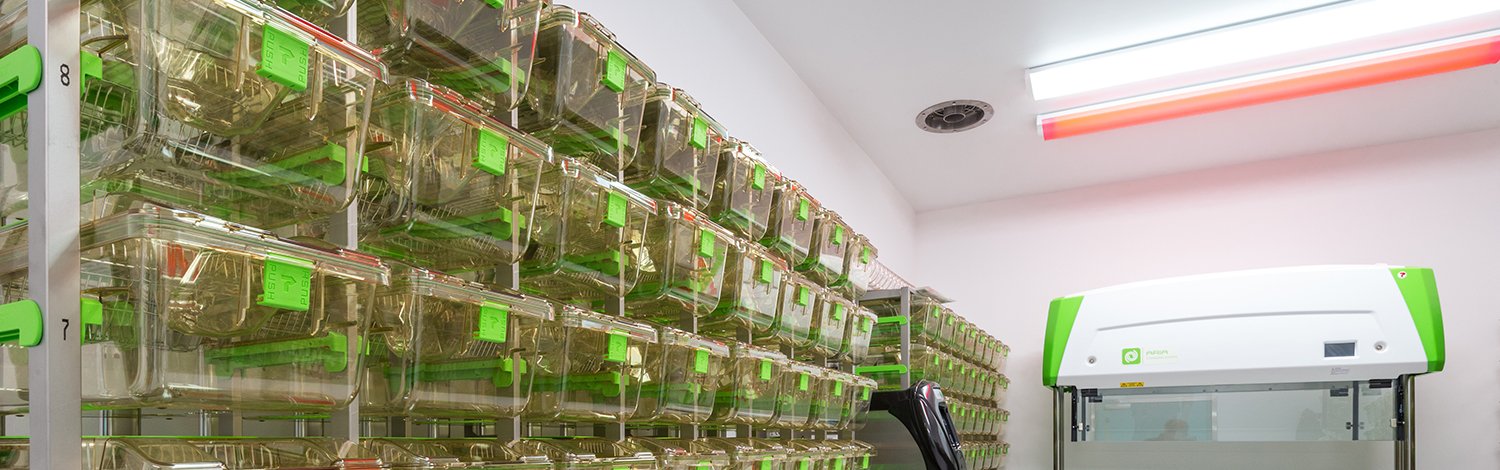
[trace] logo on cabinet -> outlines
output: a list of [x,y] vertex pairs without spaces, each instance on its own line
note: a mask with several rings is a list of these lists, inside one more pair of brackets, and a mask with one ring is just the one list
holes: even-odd
[[1122,364],[1127,365],[1137,365],[1141,363],[1142,356],[1139,348],[1127,348],[1122,350]]

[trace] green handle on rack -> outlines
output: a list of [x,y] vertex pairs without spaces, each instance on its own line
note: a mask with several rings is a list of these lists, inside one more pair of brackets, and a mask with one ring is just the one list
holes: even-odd
[[342,334],[330,332],[325,336],[228,347],[208,352],[208,359],[218,367],[220,374],[227,375],[242,369],[298,364],[320,363],[329,372],[341,372],[348,367],[348,337]]
[[43,332],[43,314],[38,304],[34,300],[26,299],[18,301],[0,305],[0,343],[13,342],[23,347],[34,347],[40,344]]
[[27,44],[0,59],[0,120],[26,108],[28,101],[27,95],[39,87],[42,74],[42,64],[40,52],[37,47]]

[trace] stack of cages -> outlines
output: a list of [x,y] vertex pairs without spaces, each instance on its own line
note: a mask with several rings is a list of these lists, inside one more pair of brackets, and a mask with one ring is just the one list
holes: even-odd
[[865,235],[855,234],[846,251],[843,271],[845,275],[832,283],[831,287],[838,289],[851,299],[862,299],[871,289],[874,276],[877,271],[878,250]]
[[707,421],[713,413],[718,394],[730,385],[725,373],[730,361],[730,347],[724,343],[676,329],[664,327],[660,331],[659,353],[649,355],[646,366],[647,374],[643,382],[639,410],[632,422],[642,424],[699,424]]
[[778,377],[780,391],[775,415],[767,427],[798,431],[811,429],[814,407],[814,401],[821,398],[822,386],[828,378],[827,374],[832,371],[824,368],[800,362],[790,362]]
[[783,276],[780,297],[777,302],[777,314],[770,329],[762,331],[756,330],[753,337],[756,342],[769,342],[781,345],[784,349],[797,350],[812,347],[816,342],[813,332],[816,292],[821,288],[812,281],[794,273],[787,273]]
[[711,199],[706,211],[709,217],[744,240],[758,241],[764,238],[770,224],[775,191],[782,181],[781,175],[764,161],[759,151],[745,141],[731,140],[725,143],[718,159],[715,181]]
[[525,291],[560,301],[592,302],[622,297],[634,288],[644,264],[648,259],[643,249],[650,222],[658,208],[655,201],[618,182],[598,168],[573,159],[562,158],[543,171],[535,205],[531,245],[520,263],[521,287]]
[[698,102],[681,90],[659,82],[653,86],[646,100],[640,148],[632,162],[624,167],[624,182],[653,198],[678,202],[695,210],[705,210],[713,197],[720,156],[728,143],[725,129],[700,109]]
[[374,106],[367,148],[368,166],[361,171],[359,190],[359,230],[361,247],[381,256],[452,273],[517,263],[528,248],[541,171],[552,166],[550,149],[544,144],[486,115],[484,105],[445,88],[412,78],[387,87]]
[[815,220],[810,250],[805,259],[797,267],[798,271],[822,285],[832,285],[846,278],[847,257],[851,243],[852,231],[837,213],[831,210],[820,209],[813,219]]
[[613,35],[594,18],[562,5],[548,5],[542,11],[535,44],[535,59],[519,109],[519,124],[522,129],[550,143],[557,152],[586,160],[613,174],[619,173],[632,163],[640,143],[645,105],[655,79],[654,72],[616,42]]
[[553,466],[546,454],[528,455],[513,449],[504,442],[492,439],[373,438],[360,440],[360,444],[364,452],[376,458],[391,470],[439,470],[462,469],[510,470],[551,470]]
[[538,354],[538,334],[543,324],[554,322],[554,308],[550,302],[512,292],[496,292],[462,279],[421,268],[397,265],[391,286],[381,290],[377,297],[377,317],[369,335],[361,412],[369,417],[404,416],[445,419],[492,420],[520,415],[529,402]]
[[545,455],[553,464],[555,470],[654,470],[658,468],[656,457],[650,450],[633,440],[618,441],[593,438],[532,438],[521,440],[512,445],[515,450],[526,455]]
[[532,395],[524,414],[530,421],[541,423],[596,422],[623,423],[636,415],[645,382],[653,376],[648,366],[657,362],[656,355],[660,354],[658,333],[654,327],[564,305],[558,310],[556,319],[543,325],[538,336],[538,350],[543,352],[536,360]]
[[[388,284],[389,270],[379,259],[347,250],[318,248],[282,239],[270,233],[189,212],[146,206],[86,223],[81,229],[83,370],[82,398],[86,409],[164,408],[199,411],[212,410],[324,413],[347,406],[357,392],[365,355],[359,353],[369,329],[378,286]],[[27,299],[27,223],[21,222],[0,230],[0,272],[4,272],[6,303]],[[26,367],[6,367],[4,392],[0,394],[0,413],[25,413],[29,393]],[[21,347],[39,343],[41,324],[18,324],[17,341]],[[0,348],[5,364],[26,364],[27,348]]]
[[761,243],[777,256],[786,261],[789,266],[799,267],[810,258],[818,216],[822,213],[820,204],[810,196],[801,184],[791,180],[784,179],[777,186],[773,196],[770,223]]
[[[385,68],[373,56],[285,11],[257,3],[234,0],[167,0],[163,1],[84,2],[82,35],[80,179],[85,221],[101,218],[149,203],[202,213],[237,223],[267,229],[323,219],[342,210],[353,198],[374,85],[385,78]],[[0,218],[22,218],[27,205],[25,95],[15,95],[0,116],[0,151],[12,155],[0,169]],[[6,21],[0,28],[0,52],[16,54],[6,72],[21,72],[37,53],[25,43],[25,1],[13,1],[3,7]]]
[[767,337],[773,334],[777,325],[778,312],[785,280],[789,275],[788,266],[757,244],[738,241],[731,245],[727,258],[724,279],[724,287],[718,305],[699,321],[699,333],[730,341],[741,340],[741,332],[748,331],[752,336]]
[[635,287],[625,298],[625,312],[630,317],[659,324],[687,327],[691,319],[707,316],[718,306],[725,289],[726,269],[729,265],[731,247],[735,242],[732,234],[709,221],[706,216],[674,202],[658,202],[658,217],[649,226],[641,248],[646,254],[641,260],[639,279]]
[[713,411],[707,423],[710,427],[749,426],[769,426],[775,420],[784,384],[782,377],[792,364],[783,354],[767,349],[736,342],[732,347],[731,358],[726,368],[725,379],[727,383],[717,394]]
[[710,438],[705,440],[706,444],[725,452],[729,458],[729,464],[720,468],[728,470],[762,470],[766,469],[783,470],[788,468],[789,452],[777,442],[750,438]]

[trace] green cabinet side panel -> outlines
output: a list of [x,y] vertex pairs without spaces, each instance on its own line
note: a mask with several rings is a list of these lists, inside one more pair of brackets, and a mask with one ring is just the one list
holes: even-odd
[[1402,268],[1391,268],[1391,272],[1404,299],[1421,340],[1428,362],[1429,372],[1439,372],[1445,367],[1446,352],[1441,308],[1434,275],[1430,268],[1404,267]]
[[1044,348],[1043,384],[1050,387],[1056,385],[1058,375],[1064,352],[1078,312],[1083,301],[1083,296],[1055,298],[1050,304]]

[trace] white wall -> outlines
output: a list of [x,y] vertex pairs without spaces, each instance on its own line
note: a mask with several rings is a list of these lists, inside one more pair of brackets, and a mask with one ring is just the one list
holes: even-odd
[[[1483,132],[1239,166],[923,213],[918,218],[918,279],[959,300],[957,309],[1014,347],[1010,362],[1012,469],[1050,469],[1051,392],[1040,385],[1042,341],[1048,303],[1053,297],[1136,280],[1250,268],[1331,263],[1391,263],[1434,267],[1445,314],[1448,357],[1446,371],[1418,379],[1420,468],[1443,469],[1500,468],[1500,314],[1500,146],[1500,129]],[[1190,464],[1120,465],[1121,458],[1090,458],[1110,465],[1090,468],[1202,469],[1277,468],[1390,468],[1352,460],[1345,466],[1310,464],[1292,452],[1207,454]]]
[[703,104],[705,110],[729,129],[731,135],[753,143],[775,167],[807,186],[815,198],[842,215],[856,231],[870,236],[880,250],[880,259],[900,273],[911,273],[915,267],[913,258],[915,213],[908,203],[813,93],[731,0],[656,0],[645,2],[610,0],[564,0],[559,2],[592,14],[617,35],[618,41],[654,69],[660,81],[682,88]]

